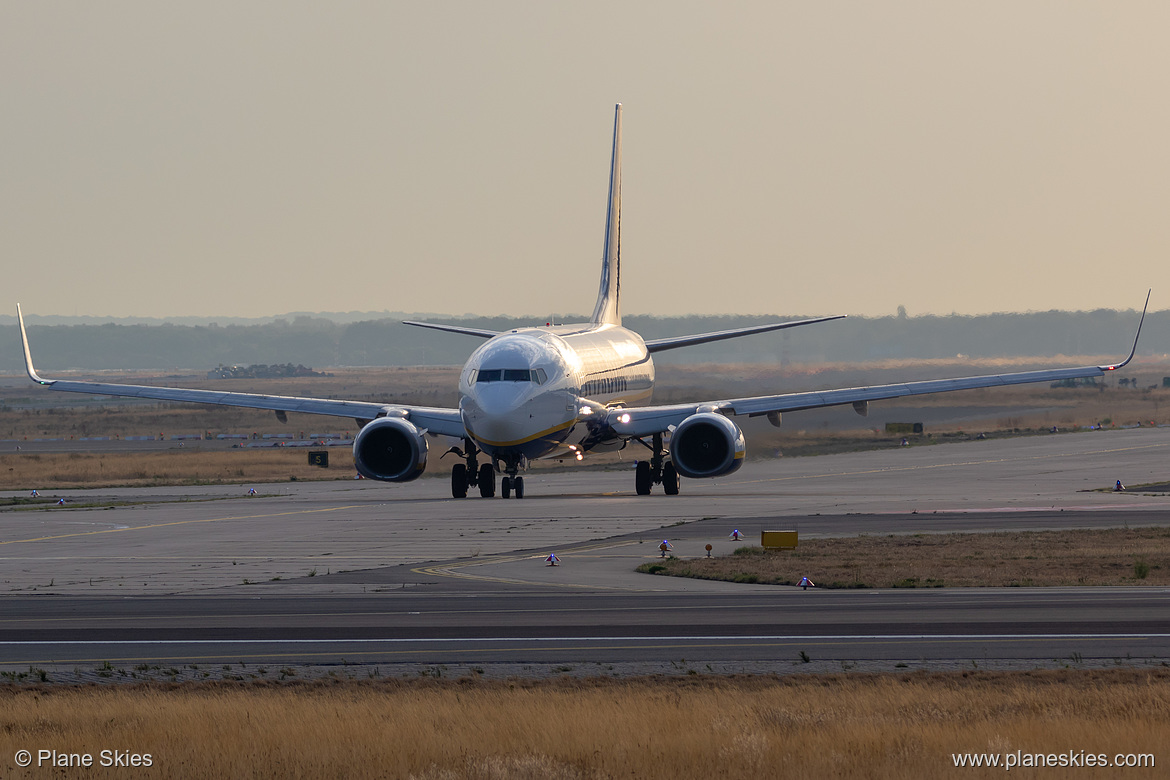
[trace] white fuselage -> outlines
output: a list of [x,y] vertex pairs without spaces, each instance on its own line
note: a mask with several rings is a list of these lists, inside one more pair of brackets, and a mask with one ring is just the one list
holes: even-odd
[[646,403],[653,392],[654,364],[641,336],[616,325],[581,324],[515,330],[495,336],[478,348],[465,363],[459,380],[460,408],[464,427],[476,446],[491,456],[510,462],[598,449],[608,444],[619,446],[623,443],[590,423],[606,408]]

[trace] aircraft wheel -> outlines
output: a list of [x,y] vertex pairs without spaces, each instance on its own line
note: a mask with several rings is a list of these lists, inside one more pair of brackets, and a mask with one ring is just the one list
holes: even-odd
[[522,477],[518,476],[512,479],[515,493],[515,498],[520,499],[524,498],[524,482]]
[[493,467],[489,462],[480,466],[478,474],[478,484],[481,497],[488,498],[495,496],[495,473]]
[[453,498],[465,498],[467,494],[468,483],[467,478],[467,469],[466,464],[456,464],[452,467],[451,482],[451,489]]
[[501,477],[500,489],[502,498],[510,498],[512,487],[512,478],[508,476]]
[[637,495],[648,495],[651,493],[652,483],[650,471],[651,469],[649,461],[639,461],[636,466],[635,479],[635,483]]
[[663,466],[662,483],[664,488],[664,492],[668,495],[678,495],[680,487],[680,479],[676,469],[672,462],[668,462]]

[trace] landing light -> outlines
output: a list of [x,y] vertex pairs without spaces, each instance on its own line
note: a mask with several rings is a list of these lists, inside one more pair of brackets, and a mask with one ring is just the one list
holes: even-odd
[[583,453],[581,452],[577,452],[576,455],[576,459],[579,461],[583,460]]
[[628,413],[624,413],[617,418],[618,422],[622,424],[627,424],[631,421],[631,417]]
[[592,409],[587,406],[582,406],[579,413],[582,415],[588,415],[592,414]]

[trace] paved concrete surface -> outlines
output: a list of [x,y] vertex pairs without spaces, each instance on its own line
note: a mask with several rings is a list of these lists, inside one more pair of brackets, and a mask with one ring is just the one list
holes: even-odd
[[[819,534],[845,532],[845,524],[815,524],[817,515],[944,513],[938,528],[988,528],[979,514],[1009,511],[1027,517],[1053,508],[1073,513],[1089,510],[1123,513],[1117,524],[1158,524],[1170,503],[1169,497],[1083,491],[1112,485],[1117,478],[1130,485],[1166,481],[1170,429],[1136,429],[927,446],[833,456],[750,462],[733,476],[709,481],[684,480],[682,496],[635,496],[632,471],[571,470],[538,472],[527,477],[526,499],[450,499],[442,476],[399,485],[354,481],[257,485],[258,495],[249,499],[246,486],[43,492],[45,496],[66,498],[66,507],[0,512],[0,592],[152,594],[239,590],[247,583],[299,580],[287,587],[312,588],[307,575],[486,556],[523,550],[547,553],[635,532],[654,542],[677,524],[722,517],[731,525],[759,517]],[[595,574],[581,574],[593,585],[617,575],[610,554],[594,553]],[[703,532],[719,553],[727,550],[728,527]],[[895,531],[892,518],[848,533]],[[618,548],[612,555],[625,559],[648,551]],[[568,578],[584,569],[568,567]],[[903,518],[902,528],[918,527]]]
[[[633,496],[631,471],[556,471],[531,476],[526,499],[449,499],[442,476],[405,485],[346,482],[265,484],[249,499],[246,486],[61,492],[67,507],[0,512],[0,570],[6,607],[0,618],[0,668],[24,673],[31,665],[52,669],[57,679],[130,679],[129,668],[155,678],[198,679],[263,664],[270,679],[277,663],[301,676],[439,673],[448,668],[475,675],[586,673],[889,670],[911,668],[1024,668],[1068,664],[1162,664],[1170,655],[1170,590],[1163,588],[823,592],[637,575],[632,568],[658,556],[657,542],[670,537],[676,554],[699,555],[708,541],[721,554],[741,544],[726,538],[733,526],[751,536],[766,528],[796,528],[809,535],[1169,524],[1170,496],[1086,491],[1111,485],[1165,482],[1170,430],[1139,429],[933,446],[815,458],[752,462],[730,477],[709,482],[685,481],[681,496]],[[542,559],[555,550],[563,564],[550,569]],[[126,674],[104,669],[107,659]]]

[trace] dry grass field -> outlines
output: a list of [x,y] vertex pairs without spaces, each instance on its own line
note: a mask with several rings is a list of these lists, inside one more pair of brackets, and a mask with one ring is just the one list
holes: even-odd
[[[721,678],[701,676],[623,680],[604,679],[529,681],[371,681],[306,685],[214,685],[62,688],[8,686],[0,689],[0,763],[5,777],[106,777],[112,770],[97,766],[103,749],[150,755],[150,768],[130,770],[135,776],[178,778],[272,777],[527,780],[606,778],[755,778],[766,777],[933,778],[961,771],[963,777],[1002,777],[1004,769],[955,769],[953,753],[1046,754],[1146,754],[1160,766],[1170,758],[1170,670],[1119,670],[998,673],[978,672]],[[93,768],[14,770],[13,755],[43,749],[94,756]],[[1013,771],[1012,776],[1155,777],[1166,772],[1155,768]]]
[[638,570],[654,574],[754,583],[796,585],[806,575],[819,587],[834,588],[1072,586],[1129,585],[1170,586],[1170,528],[1139,528],[1135,529],[1075,530],[1036,532],[894,535],[802,540],[795,550],[766,550],[761,547],[743,547],[730,556],[690,559],[670,558],[641,565]]
[[58,453],[7,453],[0,456],[0,490],[16,490],[178,485],[228,484],[314,480],[351,479],[355,473],[350,449],[343,447],[331,448],[330,467],[324,468],[308,465],[307,450],[274,448],[216,451],[202,451],[192,448],[136,453],[82,452]]

